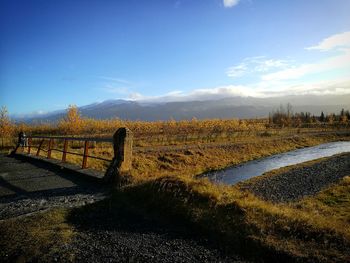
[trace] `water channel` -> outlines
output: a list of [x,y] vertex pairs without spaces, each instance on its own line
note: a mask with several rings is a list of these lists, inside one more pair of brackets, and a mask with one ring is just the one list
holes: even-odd
[[332,156],[332,155],[344,152],[350,152],[350,142],[346,141],[342,141],[336,142],[327,143],[311,147],[308,147],[274,155],[268,157],[246,162],[236,166],[230,167],[225,169],[204,174],[203,177],[207,177],[213,182],[226,184],[228,185],[232,185],[250,178],[261,175],[266,172],[283,167],[300,163],[324,157]]

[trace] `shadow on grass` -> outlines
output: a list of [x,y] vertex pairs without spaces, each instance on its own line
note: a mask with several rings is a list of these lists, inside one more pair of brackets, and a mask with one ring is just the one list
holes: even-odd
[[[202,244],[207,247],[213,247],[219,250],[222,255],[239,255],[243,258],[255,261],[278,262],[317,261],[324,256],[318,255],[319,247],[310,248],[310,252],[302,250],[304,254],[298,254],[299,248],[289,249],[287,244],[295,244],[299,242],[301,246],[316,245],[326,237],[334,244],[340,245],[338,253],[342,253],[343,247],[336,237],[332,238],[328,233],[305,227],[296,219],[282,223],[282,219],[288,220],[282,215],[277,215],[255,205],[248,206],[238,200],[244,198],[244,193],[237,194],[230,202],[219,202],[215,194],[215,189],[209,190],[211,186],[205,182],[197,181],[188,181],[172,177],[166,177],[131,186],[113,194],[113,198],[72,211],[68,218],[70,223],[82,231],[100,230],[105,231],[122,231],[142,234],[147,233],[158,233],[165,234],[169,238],[184,238],[198,240],[208,240]],[[336,255],[331,248],[325,256]],[[270,243],[270,238],[274,238],[277,243]],[[343,254],[338,254],[339,258],[343,258]],[[290,225],[290,230],[284,227]],[[329,249],[327,245],[324,245],[325,249]]]
[[152,212],[141,206],[136,206],[131,202],[127,193],[122,192],[115,192],[111,198],[89,205],[71,210],[66,221],[76,229],[77,235],[73,245],[77,252],[78,261],[83,257],[95,258],[97,252],[90,252],[98,247],[99,253],[107,257],[114,253],[119,253],[119,255],[126,263],[128,259],[145,262],[158,261],[167,262],[167,258],[172,257],[174,261],[189,262],[203,262],[197,259],[203,256],[211,262],[215,261],[228,262],[237,261],[239,258],[235,252],[228,253],[218,244],[199,231],[194,225],[179,217],[163,217],[161,214]]
[[116,191],[115,191],[111,197],[98,202],[81,207],[72,209],[67,218],[67,221],[80,231],[113,231],[129,233],[137,233],[141,234],[148,233],[152,233],[166,235],[168,239],[176,238],[196,240],[198,242],[204,242],[202,245],[212,247],[214,244],[205,243],[202,235],[195,231],[188,222],[175,218],[170,220],[155,213],[147,211],[141,207],[134,206],[130,201],[125,193]]
[[[244,258],[255,260],[262,256],[266,259],[283,260],[291,260],[287,256],[274,253],[265,248],[263,249],[247,238],[249,230],[244,223],[244,211],[240,210],[238,206],[231,204],[213,207],[210,200],[204,196],[194,195],[188,199],[180,194],[175,199],[171,193],[174,188],[167,192],[154,192],[154,186],[152,182],[128,188],[122,191],[115,191],[112,197],[96,203],[72,210],[67,219],[79,232],[96,233],[112,231],[140,235],[161,235],[164,241],[176,239],[181,239],[190,243],[194,242],[205,249],[214,250],[223,261],[234,261]],[[229,227],[220,224],[225,222],[224,218],[228,216],[227,211],[230,211],[230,216],[235,215]],[[199,218],[195,218],[194,211],[199,213]],[[183,188],[183,195],[188,195]],[[185,203],[183,197],[190,201]]]

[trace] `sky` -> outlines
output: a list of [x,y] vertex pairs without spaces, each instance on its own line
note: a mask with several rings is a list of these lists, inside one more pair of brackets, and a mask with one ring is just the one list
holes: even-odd
[[350,0],[344,0],[199,0],[114,0],[57,1],[51,0],[0,0],[0,105],[6,106],[11,114],[43,112],[67,108],[70,103],[80,106],[111,99],[120,99],[158,101],[174,101],[242,96],[254,96],[261,97],[308,94],[339,94],[350,93]]

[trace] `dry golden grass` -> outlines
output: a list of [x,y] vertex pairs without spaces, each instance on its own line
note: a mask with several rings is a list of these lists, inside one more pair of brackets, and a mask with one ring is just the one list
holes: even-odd
[[[349,260],[350,252],[348,248],[350,244],[349,221],[340,219],[350,212],[350,200],[342,198],[345,191],[349,195],[350,188],[347,180],[321,193],[313,198],[325,200],[331,197],[338,202],[343,202],[342,208],[337,215],[333,212],[337,220],[333,220],[326,215],[326,208],[322,209],[323,213],[319,213],[315,210],[310,210],[314,203],[311,199],[295,206],[274,204],[260,200],[246,192],[242,192],[236,187],[214,185],[206,180],[197,180],[187,177],[166,176],[133,185],[124,189],[124,193],[127,197],[128,202],[143,209],[147,213],[177,221],[182,220],[190,224],[226,245],[229,250],[238,251],[248,257],[278,260],[299,260],[344,262]],[[334,196],[334,192],[340,193]],[[139,202],[142,197],[143,203]]]
[[[91,210],[95,213],[107,206],[111,209],[132,209],[144,214],[155,217],[161,220],[168,220],[188,224],[198,231],[217,241],[231,251],[239,252],[245,256],[254,260],[276,261],[347,262],[350,257],[350,224],[349,220],[350,210],[350,182],[349,177],[345,177],[343,181],[326,189],[315,196],[290,204],[275,204],[260,200],[248,192],[243,192],[236,186],[214,185],[206,179],[195,179],[189,176],[168,175],[164,176],[149,177],[148,180],[139,180],[115,192],[113,197],[104,205],[98,204]],[[69,220],[72,214],[77,213],[78,209],[69,210],[61,209],[26,218],[9,220],[0,224],[0,230],[6,242],[1,244],[6,250],[24,253],[29,258],[47,256],[58,247],[52,246],[52,239],[68,243],[73,233],[74,225]],[[50,248],[45,251],[41,248]]]
[[[56,209],[48,212],[44,212],[28,216],[5,220],[0,222],[0,258],[6,262],[28,262],[40,260],[42,262],[52,261],[51,256],[59,251],[60,246],[71,241],[74,234],[73,228],[68,224],[66,218],[68,214],[68,210],[62,209]],[[70,255],[65,255],[69,260]]]
[[[181,175],[193,177],[199,174],[213,170],[222,169],[228,166],[234,165],[251,160],[304,147],[311,146],[327,142],[343,140],[349,140],[350,136],[347,134],[340,135],[330,134],[316,137],[311,135],[304,135],[306,134],[283,138],[267,138],[258,136],[252,137],[248,140],[242,141],[235,143],[201,144],[193,145],[189,148],[180,146],[175,149],[171,146],[163,148],[161,147],[153,147],[148,151],[139,151],[135,150],[133,154],[133,166],[132,175],[135,180],[145,180],[166,175]],[[89,150],[89,155],[102,157],[111,160],[113,157],[113,151],[112,144],[106,143],[95,143]],[[88,158],[88,164],[89,168],[104,171],[107,169],[109,162]],[[81,166],[82,161],[82,156],[67,154],[67,161]],[[83,154],[83,144],[76,143],[69,148],[69,151]],[[52,151],[52,158],[61,160],[62,156],[62,152]],[[40,156],[46,157],[47,153],[41,150]],[[62,145],[55,145],[54,148],[62,149]],[[36,148],[32,148],[32,153],[36,152]],[[47,149],[47,144],[43,150]]]
[[327,224],[333,224],[340,225],[336,228],[343,231],[350,238],[350,171],[348,176],[343,178],[343,180],[338,184],[331,186],[326,189],[322,191],[317,195],[313,197],[306,198],[295,204],[291,204],[293,208],[299,209],[313,215],[323,216],[321,217],[327,218]]
[[[159,218],[178,221],[190,224],[199,231],[216,239],[231,250],[238,251],[246,256],[258,259],[280,261],[289,260],[328,261],[341,262],[350,261],[350,248],[349,220],[350,206],[349,199],[350,185],[348,179],[322,192],[315,197],[306,199],[294,204],[274,204],[260,200],[248,193],[240,191],[238,187],[215,185],[204,179],[195,179],[195,175],[212,170],[224,168],[228,166],[286,151],[332,141],[349,140],[349,135],[340,135],[330,134],[316,137],[302,132],[293,137],[283,133],[275,134],[261,126],[265,134],[236,137],[213,136],[208,139],[217,142],[208,148],[204,143],[206,139],[200,139],[197,146],[175,150],[156,148],[156,144],[169,144],[169,136],[163,141],[143,141],[141,134],[160,134],[157,130],[162,124],[162,134],[167,131],[178,132],[184,127],[193,129],[193,123],[177,125],[177,122],[157,123],[147,126],[141,123],[134,123],[133,129],[139,138],[138,145],[155,146],[151,151],[134,151],[132,176],[135,180],[132,184],[116,192],[114,197],[107,202],[118,203],[115,209],[123,203],[127,209],[136,209]],[[0,223],[0,229],[7,239],[12,239],[13,250],[37,251],[51,244],[48,237],[55,235],[66,242],[72,234],[73,226],[65,222],[71,210],[54,210],[38,217],[51,219],[44,221],[37,220],[35,216],[28,219],[12,220]],[[112,147],[105,144],[98,144],[89,150],[89,154],[112,159]],[[108,163],[88,159],[89,167],[105,171]],[[82,158],[74,155],[68,155],[68,161],[80,165]],[[191,139],[182,140],[175,138],[172,144],[187,144]],[[70,147],[71,151],[82,153],[82,146]],[[52,158],[61,159],[61,153],[52,152]],[[17,231],[22,231],[21,238],[13,238]],[[206,124],[213,126],[213,122],[203,122],[198,126]],[[110,132],[115,123],[105,130]],[[50,213],[59,213],[53,219]],[[216,127],[214,126],[209,127],[212,131]],[[216,143],[226,141],[226,144]],[[47,155],[42,151],[42,156]]]
[[135,178],[142,179],[155,177],[165,175],[183,175],[193,177],[199,174],[212,170],[222,169],[228,166],[235,165],[247,161],[303,147],[310,146],[337,139],[332,136],[326,138],[324,137],[314,138],[310,136],[301,136],[299,137],[289,138],[282,140],[265,140],[260,138],[256,138],[248,142],[237,144],[228,144],[223,146],[211,147],[203,147],[200,146],[187,150],[172,152],[170,151],[166,152],[160,151],[141,153],[136,153],[133,162],[133,170],[132,174]]

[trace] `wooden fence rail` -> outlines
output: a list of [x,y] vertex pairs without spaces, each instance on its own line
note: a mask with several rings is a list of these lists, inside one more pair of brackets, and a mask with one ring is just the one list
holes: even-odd
[[[52,158],[51,153],[54,151],[62,152],[62,157],[61,161],[64,163],[67,159],[67,154],[79,155],[83,157],[81,166],[82,170],[88,167],[88,158],[98,159],[109,162],[109,165],[103,179],[106,182],[112,182],[117,187],[119,187],[130,182],[130,171],[132,167],[132,158],[133,136],[132,132],[126,128],[119,128],[115,133],[112,138],[84,137],[74,137],[52,136],[33,136],[19,137],[19,141],[13,153],[15,154],[19,148],[26,149],[28,154],[30,155],[32,148],[37,148],[36,156],[40,156],[40,152],[43,151],[47,153],[47,157],[48,159]],[[89,148],[90,142],[103,142],[112,143],[113,145],[114,156],[112,160],[96,156],[89,155]],[[69,151],[68,144],[69,141],[80,141],[84,142],[84,149],[83,154]],[[55,142],[63,140],[63,149],[54,148]],[[34,145],[34,139],[39,141],[39,145]],[[48,147],[46,151],[42,145],[47,144]]]
[[[26,151],[29,155],[34,147],[37,149],[36,156],[40,156],[40,152],[43,151],[47,153],[46,157],[51,160],[52,156],[52,151],[62,152],[62,156],[61,161],[66,163],[67,159],[67,154],[82,156],[82,161],[81,168],[83,169],[88,168],[88,158],[96,159],[104,161],[110,162],[116,159],[121,160],[118,164],[119,166],[124,167],[126,162],[129,169],[131,169],[132,140],[131,131],[125,128],[120,128],[113,137],[108,138],[90,137],[75,137],[53,136],[26,136],[21,145],[19,142],[14,152],[16,153],[20,147],[26,148]],[[89,148],[90,142],[105,142],[113,144],[114,154],[113,160],[100,157],[94,156],[89,155]],[[84,149],[83,154],[71,151],[68,150],[68,141],[79,141],[84,142]],[[62,149],[54,148],[54,143],[58,141],[63,141],[63,145]],[[34,144],[34,140],[39,140],[39,144]],[[125,134],[129,136],[121,136],[118,134]],[[47,145],[47,150],[42,146]],[[119,132],[124,130],[124,133]],[[117,151],[114,149],[120,149]]]
[[[106,142],[113,143],[113,139],[99,138],[91,138],[93,137],[88,138],[66,137],[44,136],[26,136],[27,145],[21,147],[27,148],[26,153],[31,154],[32,149],[35,148],[37,149],[36,156],[40,156],[40,153],[43,151],[47,153],[46,157],[51,160],[52,156],[52,151],[62,152],[62,156],[61,161],[66,163],[67,159],[67,154],[77,155],[83,157],[81,166],[83,170],[88,167],[88,158],[98,159],[104,161],[110,162],[112,160],[96,156],[92,156],[88,154],[89,146],[89,142]],[[84,149],[83,154],[71,151],[68,150],[68,141],[80,141],[84,142]],[[63,149],[54,148],[54,142],[58,141],[63,141]],[[38,139],[40,140],[39,144],[34,144],[34,139]],[[44,145],[47,145],[47,150],[43,149]],[[22,146],[18,145],[15,152]]]

